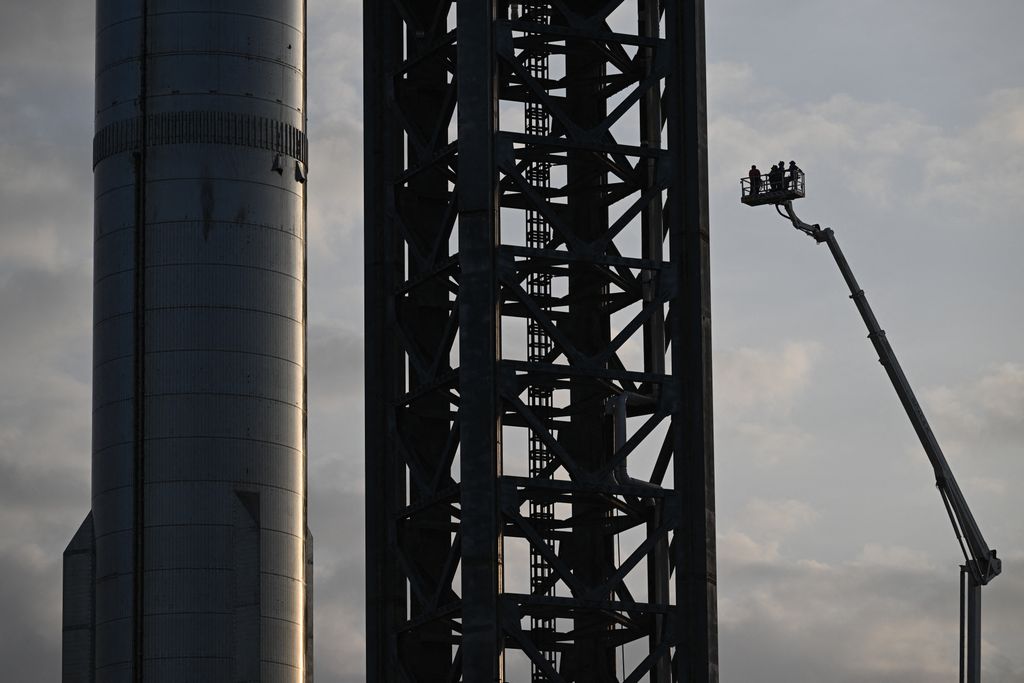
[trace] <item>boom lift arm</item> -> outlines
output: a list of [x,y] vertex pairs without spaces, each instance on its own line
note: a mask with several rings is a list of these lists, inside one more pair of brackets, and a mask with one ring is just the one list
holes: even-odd
[[980,621],[981,600],[980,589],[1001,572],[1001,562],[995,550],[988,546],[889,342],[841,250],[832,229],[800,220],[793,210],[792,201],[805,196],[805,174],[792,161],[786,170],[781,163],[767,175],[768,182],[762,182],[762,175],[753,166],[749,176],[741,180],[741,202],[751,206],[770,204],[798,230],[827,245],[851,293],[852,298],[869,332],[868,336],[907,414],[933,468],[937,486],[965,559],[965,564],[961,566],[960,634],[960,683],[980,683],[981,626]]
[[[776,210],[791,222],[796,229],[827,245],[851,293],[852,298],[869,332],[869,337],[906,412],[933,468],[937,486],[966,561],[962,568],[960,679],[969,683],[978,683],[980,679],[980,655],[981,637],[980,616],[981,602],[980,589],[1001,572],[1001,562],[995,550],[988,546],[908,381],[886,336],[879,324],[840,247],[832,229],[804,223],[793,211],[791,199],[776,205]],[[966,591],[966,607],[962,596]]]

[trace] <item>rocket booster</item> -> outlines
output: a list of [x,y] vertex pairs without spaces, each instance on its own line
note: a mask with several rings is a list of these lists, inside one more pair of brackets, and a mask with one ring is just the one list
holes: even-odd
[[64,683],[248,682],[305,683],[312,680],[312,544],[306,512],[306,191],[305,0],[97,0],[94,158],[95,214],[92,510],[65,552]]

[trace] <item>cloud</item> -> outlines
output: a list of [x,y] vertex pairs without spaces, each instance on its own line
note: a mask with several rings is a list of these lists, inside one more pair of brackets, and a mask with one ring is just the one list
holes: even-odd
[[708,68],[713,79],[709,94],[712,174],[715,186],[732,188],[753,159],[763,162],[796,158],[805,169],[824,169],[828,176],[812,175],[816,187],[835,187],[875,206],[888,207],[896,202],[913,204],[918,210],[938,206],[961,213],[967,209],[990,218],[1024,208],[1024,195],[1018,191],[1024,183],[1024,88],[1003,88],[994,91],[974,105],[974,122],[960,129],[943,126],[923,111],[894,101],[868,101],[839,92],[819,101],[793,102],[777,91],[758,83],[759,69],[744,63],[714,63]]
[[775,500],[768,500],[760,498],[755,498],[746,503],[741,520],[741,524],[748,528],[756,529],[764,533],[784,537],[812,525],[819,515],[813,507],[806,503],[795,499]]
[[813,444],[814,438],[795,422],[794,407],[802,400],[811,380],[821,349],[817,342],[789,341],[776,348],[743,348],[715,352],[714,364],[716,436],[727,451],[745,453],[755,462],[762,465],[775,465],[806,453]]
[[92,118],[93,6],[89,3],[64,3],[52,0],[31,3],[4,3],[4,22],[0,23],[0,144],[0,207],[0,350],[0,554],[0,611],[5,615],[0,630],[0,648],[5,678],[14,681],[60,680],[61,551],[87,512],[89,501],[90,364],[92,203],[90,158]]
[[808,503],[794,499],[775,499],[753,498],[748,500],[737,514],[720,517],[723,527],[719,529],[717,546],[720,565],[724,567],[756,566],[770,568],[780,560],[783,543],[794,534],[813,526],[820,514]]
[[89,495],[90,443],[89,329],[91,325],[88,271],[76,267],[48,270],[30,264],[24,267],[6,267],[0,276],[0,343],[7,361],[0,363],[0,384],[8,389],[0,394],[0,500],[3,512],[0,520],[0,548],[26,538],[58,555],[88,508]]
[[815,363],[820,354],[820,346],[813,342],[791,341],[776,349],[754,348],[743,348],[718,352],[715,357],[715,379],[716,405],[727,406],[730,412],[767,408],[784,412],[789,409],[808,384]]
[[[958,575],[954,569],[932,567],[917,551],[907,548],[867,545],[855,560],[830,564],[771,554],[727,554],[720,564],[720,585],[725,596],[720,602],[722,680],[794,681],[827,680],[834,683],[863,683],[881,680],[921,682],[956,678],[956,664]],[[1015,611],[986,611],[984,668],[986,680],[1021,681],[1024,670],[1005,650],[1016,638],[1002,629],[1014,630]],[[1019,585],[1002,586],[1000,595],[1020,602]]]
[[745,533],[733,530],[719,530],[717,538],[717,555],[720,566],[732,565],[763,565],[772,563],[777,561],[779,557],[779,541],[759,541]]
[[31,264],[21,268],[6,265],[0,278],[0,340],[6,359],[0,367],[0,451],[0,613],[6,615],[0,628],[0,655],[5,663],[5,676],[16,681],[60,680],[61,552],[89,508],[90,433],[89,340],[89,277],[76,267],[46,271]]
[[939,386],[927,390],[922,394],[925,405],[934,412],[935,420],[952,431],[952,437],[961,442],[970,441],[976,443],[980,440],[1019,443],[1024,436],[1024,364],[1016,362],[1005,362],[990,367],[981,376],[956,386]]
[[756,422],[746,421],[739,421],[730,426],[720,426],[715,429],[723,433],[724,439],[736,439],[738,446],[730,450],[745,453],[758,463],[764,465],[773,465],[805,455],[815,443],[815,437],[796,424],[779,424],[775,421]]
[[[311,149],[309,189],[311,198],[308,223],[311,250],[316,258],[330,259],[335,267],[358,261],[359,244],[353,243],[361,226],[363,195],[362,170],[362,117],[361,4],[352,0],[310,6],[309,27],[309,132]],[[343,253],[345,244],[355,248],[355,253]]]
[[887,546],[875,543],[869,543],[864,545],[853,564],[857,566],[872,568],[889,568],[896,569],[910,567],[928,568],[932,564],[926,553],[920,550],[899,546]]
[[0,609],[4,616],[0,623],[0,656],[3,660],[5,681],[56,681],[60,680],[61,576],[61,557],[50,549],[30,542],[23,542],[16,545],[4,545],[0,550]]
[[316,676],[318,680],[346,683],[363,680],[365,656],[364,607],[363,511],[364,505],[362,463],[333,454],[311,457],[310,468],[317,474],[310,479],[311,523],[314,540],[314,604]]
[[990,419],[1015,424],[1024,424],[1024,365],[1016,363],[1003,363],[978,381],[974,392],[980,405]]
[[337,410],[340,403],[363,399],[363,339],[361,333],[336,324],[312,324],[309,328],[309,381],[310,393],[315,399],[317,409]]
[[21,357],[21,363],[0,366],[0,373],[25,373],[27,363],[41,359],[41,355],[63,354],[68,351],[67,344],[72,341],[88,344],[88,334],[91,323],[90,271],[85,264],[78,263],[63,268],[45,269],[31,266],[9,266],[0,272],[0,314],[4,323],[0,328],[0,343],[12,358]]
[[[4,208],[3,228],[0,232],[0,266],[8,272],[15,268],[40,268],[52,271],[59,268],[87,266],[91,253],[92,224],[88,125],[79,125],[80,138],[72,141],[62,130],[51,137],[25,130],[25,117],[12,112],[12,102],[17,96],[0,96],[0,124],[14,133],[0,141],[0,157],[5,161],[0,166],[0,203]],[[40,115],[56,128],[60,125],[50,113]],[[69,151],[78,154],[78,163],[69,163]]]
[[[31,3],[13,2],[4,3],[5,21],[0,24],[0,42],[5,59],[0,67],[0,82],[4,87],[0,91],[8,89],[42,88],[46,82],[77,83],[91,82],[93,72],[94,6],[88,3],[69,4],[58,0],[39,0]],[[32,100],[27,100],[23,106],[31,106]]]
[[[768,161],[797,159],[804,169],[826,169],[832,183],[864,199],[885,205],[894,200],[898,189],[907,186],[907,166],[916,162],[916,175],[923,174],[925,163],[919,155],[942,136],[941,130],[919,112],[899,104],[864,102],[844,94],[837,94],[819,102],[793,104],[776,100],[744,102],[738,108],[710,118],[709,135],[714,145],[714,173],[723,185],[732,186],[752,160]],[[844,159],[841,166],[834,165],[837,158]],[[820,173],[811,179],[820,181]]]
[[1024,182],[1024,88],[995,90],[982,103],[982,114],[976,123],[958,134],[943,134],[926,141],[924,152],[924,184],[919,199],[922,204],[933,202],[946,206],[967,206],[986,215],[1008,209],[1019,211],[1024,205],[1020,190]]

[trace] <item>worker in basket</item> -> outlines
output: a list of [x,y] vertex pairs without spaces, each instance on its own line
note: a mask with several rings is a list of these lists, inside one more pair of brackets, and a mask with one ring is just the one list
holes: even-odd
[[750,186],[750,195],[758,195],[761,191],[762,177],[760,172],[756,165],[752,165],[748,175]]
[[799,178],[802,171],[795,163],[795,161],[791,160],[788,167],[789,183],[789,189],[795,191],[799,191]]

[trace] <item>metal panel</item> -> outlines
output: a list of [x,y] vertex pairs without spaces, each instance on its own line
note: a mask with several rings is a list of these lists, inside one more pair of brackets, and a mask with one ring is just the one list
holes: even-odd
[[173,572],[180,566],[201,566],[210,571],[217,570],[228,572],[232,569],[232,559],[231,542],[233,527],[226,525],[210,525],[200,529],[183,526],[164,526],[151,529],[149,533],[150,546],[147,550],[147,572]]
[[154,441],[147,446],[151,457],[146,476],[150,482],[179,481],[189,477],[204,481],[220,481],[254,485],[264,481],[273,481],[279,489],[301,495],[304,489],[302,452],[296,449],[273,444],[231,439],[201,437],[197,438],[177,438],[172,442]]
[[230,661],[222,658],[211,658],[209,659],[169,659],[162,662],[157,667],[155,662],[148,664],[144,673],[144,680],[148,683],[179,683],[186,680],[192,683],[221,683],[232,679],[230,673]]
[[[265,355],[298,364],[304,364],[303,325],[292,318],[270,313],[233,309],[214,310],[181,308],[164,310],[146,317],[147,346],[151,353],[201,348],[210,350]],[[116,330],[111,330],[111,337],[115,336]]]

